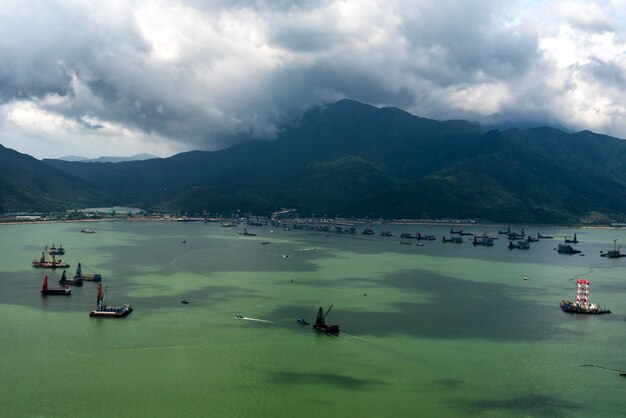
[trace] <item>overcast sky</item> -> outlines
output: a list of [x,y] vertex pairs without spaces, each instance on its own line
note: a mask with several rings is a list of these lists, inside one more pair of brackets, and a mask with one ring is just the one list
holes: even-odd
[[441,120],[459,118],[490,124],[547,124],[575,131],[586,129],[626,139],[626,0],[545,1],[437,0],[290,1],[186,0],[170,1],[4,0],[0,9],[0,144],[37,157],[131,155],[143,152],[163,156],[194,149],[211,150],[226,147],[234,136],[248,135],[265,140],[275,137],[280,126],[313,106],[347,97],[378,106],[395,106],[420,116]]

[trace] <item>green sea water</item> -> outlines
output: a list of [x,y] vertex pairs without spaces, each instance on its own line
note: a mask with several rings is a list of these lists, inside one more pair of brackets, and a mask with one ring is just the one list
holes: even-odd
[[[97,234],[81,234],[82,224],[0,225],[0,417],[459,417],[622,417],[626,406],[626,381],[616,370],[626,370],[626,259],[604,259],[598,254],[612,248],[614,238],[626,244],[626,231],[548,228],[538,230],[556,238],[531,244],[531,250],[509,250],[504,235],[491,248],[441,243],[441,235],[449,236],[449,227],[431,227],[438,240],[419,246],[397,244],[399,238],[380,237],[381,225],[373,226],[378,235],[338,234],[264,227],[251,228],[257,237],[238,236],[235,229],[200,223],[118,221],[89,224]],[[110,305],[130,303],[135,311],[124,319],[89,318],[88,312],[95,307],[95,283],[73,288],[71,297],[40,297],[39,290],[45,273],[54,287],[62,271],[32,269],[31,260],[39,257],[44,244],[65,247],[64,261],[71,263],[70,274],[80,261],[87,273],[101,272]],[[613,314],[600,316],[569,315],[559,311],[560,299],[575,299],[575,277],[587,277],[591,282],[591,301],[610,308]],[[326,322],[339,324],[343,332],[337,337],[320,334],[295,322],[302,316],[313,323],[318,308],[332,306]],[[554,249],[561,238],[576,231],[584,256],[558,254]],[[429,232],[426,226],[385,225],[394,232]],[[475,226],[466,230],[495,234],[498,230]]]

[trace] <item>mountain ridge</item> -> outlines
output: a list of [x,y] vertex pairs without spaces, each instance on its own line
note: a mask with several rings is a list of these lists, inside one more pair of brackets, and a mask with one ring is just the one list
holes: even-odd
[[314,108],[283,128],[274,141],[250,141],[219,151],[191,151],[166,158],[142,161],[90,164],[43,159],[46,164],[90,184],[98,184],[100,196],[108,196],[113,204],[140,206],[148,209],[197,213],[206,210],[230,213],[239,209],[266,213],[280,207],[296,207],[303,216],[311,213],[345,216],[399,218],[468,218],[499,222],[574,223],[597,211],[608,219],[623,220],[626,213],[626,141],[586,131],[568,133],[549,127],[523,129],[489,130],[477,124],[460,120],[438,121],[419,117],[393,107],[380,108],[346,99],[335,103]]

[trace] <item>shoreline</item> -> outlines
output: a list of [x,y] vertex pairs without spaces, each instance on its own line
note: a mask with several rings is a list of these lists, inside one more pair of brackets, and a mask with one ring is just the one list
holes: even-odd
[[[496,223],[492,224],[488,223],[478,223],[456,222],[452,220],[439,222],[435,221],[411,220],[396,220],[374,221],[360,220],[340,219],[339,222],[348,222],[363,225],[385,224],[396,225],[421,225],[430,226],[435,225],[455,227],[464,227],[501,228],[512,227],[519,228],[523,227],[540,228],[558,228],[581,229],[609,230],[611,229],[620,230],[620,227],[608,225],[566,225],[544,224],[518,224],[514,223],[504,224]],[[61,223],[78,223],[117,222],[181,222],[178,218],[140,218],[136,217],[130,218],[110,218],[88,219],[54,220],[7,221],[7,222],[0,221],[0,226],[5,225],[31,225]],[[203,219],[200,218],[187,220],[182,222],[193,222],[214,223],[227,221],[230,219],[223,219],[213,218],[207,222]],[[289,220],[283,220],[280,222],[290,222],[295,220],[291,219]]]

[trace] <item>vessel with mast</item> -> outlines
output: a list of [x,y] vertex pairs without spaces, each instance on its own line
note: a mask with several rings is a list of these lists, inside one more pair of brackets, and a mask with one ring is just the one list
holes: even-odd
[[614,246],[613,250],[610,250],[605,253],[601,251],[601,257],[611,258],[615,258],[626,257],[626,254],[621,254],[620,250],[621,246],[617,246],[616,241],[617,243],[617,239],[615,239],[614,242]]
[[130,305],[126,304],[119,306],[110,306],[106,305],[106,297],[107,289],[106,287],[103,293],[102,289],[102,285],[100,282],[97,286],[97,302],[95,311],[90,311],[89,316],[92,317],[117,318],[124,317],[130,314],[133,310]]
[[51,261],[46,256],[46,251],[44,250],[41,255],[41,258],[38,260],[33,260],[32,263],[33,267],[42,268],[66,268],[71,266],[67,263],[63,262],[61,259],[57,260],[55,259],[55,255],[51,255]]
[[91,274],[84,274],[82,270],[82,265],[79,261],[74,277],[74,279],[80,279],[84,281],[88,281],[99,282],[103,279],[102,278],[101,274],[97,273]]
[[313,328],[319,331],[334,335],[339,334],[340,330],[338,325],[329,325],[325,323],[325,319],[328,314],[333,307],[333,305],[331,305],[325,315],[321,306],[319,308],[315,323],[313,326]]
[[68,296],[71,294],[71,290],[69,287],[59,288],[49,288],[48,285],[48,278],[46,275],[43,280],[42,288],[40,292],[42,296],[55,295],[59,295]]

